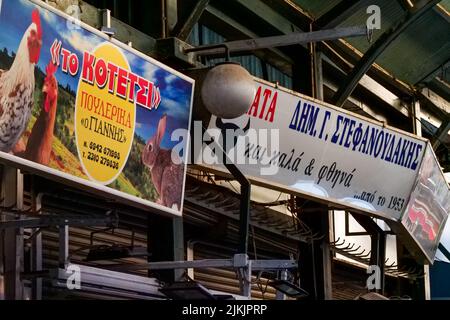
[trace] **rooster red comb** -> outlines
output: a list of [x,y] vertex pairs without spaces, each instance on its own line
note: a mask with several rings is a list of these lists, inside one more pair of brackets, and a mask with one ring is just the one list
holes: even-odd
[[50,61],[46,68],[46,76],[49,77],[53,76],[57,69],[57,66]]
[[35,23],[35,24],[37,28],[37,34],[40,40],[41,38],[42,40],[42,31],[40,17],[38,9],[34,9],[32,13],[32,22]]

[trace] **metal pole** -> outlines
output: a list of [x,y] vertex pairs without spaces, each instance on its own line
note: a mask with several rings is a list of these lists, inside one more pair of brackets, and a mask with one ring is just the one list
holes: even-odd
[[103,26],[109,29],[111,28],[111,11],[108,9],[104,9],[102,13],[102,22]]
[[431,294],[430,277],[430,265],[428,264],[424,264],[424,292],[425,300],[431,300]]
[[239,237],[239,242],[238,253],[243,254],[247,254],[248,250],[248,235],[249,231],[250,209],[250,205],[251,185],[249,181],[236,166],[230,161],[224,151],[225,161],[225,165],[226,167],[237,181],[241,184],[240,214]]
[[[4,282],[3,286],[4,298],[7,300],[20,300],[23,296],[23,288],[20,276],[22,271],[23,253],[23,228],[13,228],[4,231],[3,244],[3,270]],[[16,207],[20,209],[22,204],[21,199],[22,199],[21,190],[23,186],[21,177],[18,173],[18,170],[10,167],[4,166],[3,168],[2,183],[2,195],[3,201],[2,205],[8,207]]]
[[[42,263],[42,234],[39,229],[34,237],[32,241],[31,255],[32,267],[32,271],[41,271],[43,266]],[[42,278],[37,278],[33,279],[32,286],[32,300],[42,300]],[[35,209],[37,213],[41,209],[42,201],[42,192],[36,196],[35,203]]]
[[[209,137],[212,141],[212,143],[215,143],[218,149],[222,151],[225,166],[231,174],[241,185],[240,214],[239,238],[238,253],[247,255],[248,251],[248,236],[249,232],[250,210],[251,182],[250,182],[241,171],[240,171],[220,145],[213,139]],[[207,133],[207,130],[203,127],[204,132]]]
[[59,229],[59,265],[62,269],[66,267],[66,263],[68,259],[69,253],[69,228],[66,224],[65,226],[60,226]]
[[450,262],[450,252],[440,243],[438,247],[439,249]]
[[[239,52],[284,46],[299,44],[303,44],[345,38],[363,36],[367,36],[367,30],[366,26],[355,26],[351,27],[346,27],[327,30],[297,33],[293,33],[285,35],[266,37],[250,39],[231,41],[225,43],[231,52]],[[196,47],[202,52],[198,55],[211,55],[221,53],[217,48],[213,48],[209,45],[205,45]]]
[[161,38],[166,38],[167,34],[167,25],[166,0],[161,0],[160,5],[161,3],[161,14],[162,18],[161,23]]
[[[276,300],[285,300],[286,296],[284,293],[278,290],[277,289],[276,296]],[[287,280],[287,270],[282,270],[281,273],[280,279],[283,280]]]

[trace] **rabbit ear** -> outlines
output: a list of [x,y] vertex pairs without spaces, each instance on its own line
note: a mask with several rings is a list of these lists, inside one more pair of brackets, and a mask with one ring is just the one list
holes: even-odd
[[166,114],[164,114],[159,121],[156,138],[156,145],[158,145],[159,146],[162,140],[165,133],[166,127],[166,118],[167,118]]

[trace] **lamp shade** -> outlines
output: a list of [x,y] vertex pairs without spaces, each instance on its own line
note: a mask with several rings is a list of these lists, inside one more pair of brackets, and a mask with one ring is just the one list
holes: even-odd
[[203,103],[208,110],[212,114],[220,118],[229,119],[239,117],[248,111],[253,101],[256,91],[253,79],[246,69],[238,64],[229,62],[225,62],[217,65],[207,73],[201,89],[201,94]]

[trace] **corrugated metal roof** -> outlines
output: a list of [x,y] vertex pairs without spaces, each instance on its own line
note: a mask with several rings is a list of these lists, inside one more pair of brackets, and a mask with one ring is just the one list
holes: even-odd
[[[450,82],[449,73],[439,69],[450,60],[450,0],[443,0],[438,7],[433,8],[406,29],[377,59],[376,63],[400,80],[411,85],[416,85],[431,74],[439,74],[446,82]],[[373,3],[381,8],[381,29],[374,32],[373,40],[370,44],[365,37],[346,39],[348,43],[360,52],[365,53],[374,42],[385,32],[396,25],[407,13],[398,1],[386,0],[374,0]],[[317,18],[324,14],[340,2],[336,0],[331,1],[315,0],[293,0],[296,4]],[[340,26],[346,26],[365,25],[368,15],[364,7],[351,14]],[[429,77],[426,81],[433,81],[433,77]]]
[[450,57],[450,26],[444,18],[435,11],[431,10],[412,25],[395,41],[390,45],[378,59],[377,63],[393,73],[399,78],[411,84],[416,84],[426,77],[432,72],[437,69],[448,61]]
[[[378,58],[375,62],[403,81],[412,85],[416,84],[449,60],[450,56],[450,26],[447,20],[435,10],[431,10],[405,30]],[[405,12],[398,2],[389,0],[380,0],[375,2],[380,6],[381,12],[381,30],[376,30],[374,34],[373,44],[381,35],[395,25],[403,16]],[[360,25],[365,23],[367,16],[364,9],[357,11],[343,23],[342,26]],[[371,45],[365,38],[348,38],[348,42],[358,50],[365,53]]]
[[293,2],[310,13],[313,17],[318,17],[325,13],[341,2],[340,0],[294,0]]
[[[354,38],[346,39],[349,43],[357,49],[362,52],[366,52],[371,45],[385,32],[395,24],[404,13],[404,11],[397,1],[387,0],[378,0],[373,2],[380,7],[381,13],[381,30],[375,30],[373,36],[372,43],[369,43],[368,39],[364,37],[358,37]],[[369,16],[366,12],[367,8],[363,7],[355,12],[340,25],[341,27],[366,25],[367,19]]]

